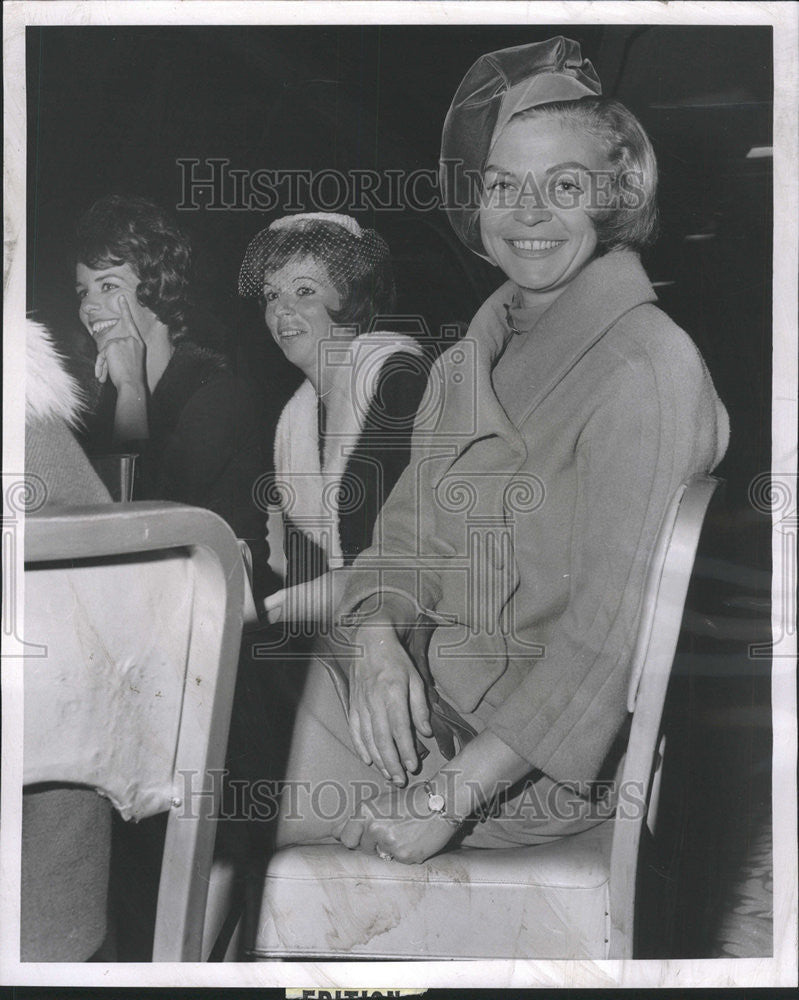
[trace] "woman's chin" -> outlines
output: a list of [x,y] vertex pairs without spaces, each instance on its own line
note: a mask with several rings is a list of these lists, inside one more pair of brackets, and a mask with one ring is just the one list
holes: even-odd
[[306,351],[307,337],[301,333],[287,337],[277,337],[277,344],[288,361],[302,368],[302,361]]

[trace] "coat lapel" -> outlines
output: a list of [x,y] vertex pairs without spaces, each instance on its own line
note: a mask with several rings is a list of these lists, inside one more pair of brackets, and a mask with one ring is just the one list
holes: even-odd
[[[616,250],[588,265],[530,330],[520,335],[509,334],[505,307],[511,305],[517,290],[513,282],[506,282],[483,305],[472,322],[465,338],[474,353],[473,379],[454,383],[455,348],[442,356],[440,375],[447,398],[439,428],[439,441],[451,435],[456,442],[453,454],[441,472],[442,476],[482,439],[495,438],[505,447],[495,449],[492,457],[512,475],[526,459],[526,447],[519,428],[622,314],[643,303],[656,301],[656,296],[636,253]],[[474,431],[464,436],[464,427],[474,410]]]
[[497,449],[494,442],[493,453],[501,452],[503,465],[518,467],[526,458],[526,448],[518,430],[509,419],[494,390],[492,374],[497,358],[502,354],[509,333],[505,317],[504,303],[512,297],[516,286],[507,281],[487,299],[475,316],[464,339],[443,355],[432,369],[431,382],[437,379],[443,394],[443,405],[434,425],[427,434],[428,454],[438,452],[444,458],[434,479],[434,485],[477,444],[487,439],[498,439],[502,447]]

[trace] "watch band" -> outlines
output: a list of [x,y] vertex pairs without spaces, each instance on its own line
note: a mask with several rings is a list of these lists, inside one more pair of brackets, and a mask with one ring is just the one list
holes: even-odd
[[447,813],[445,798],[439,793],[435,792],[430,781],[425,779],[423,785],[428,797],[427,800],[427,805],[430,812],[439,817],[454,827],[460,827],[465,821],[465,817],[461,817]]

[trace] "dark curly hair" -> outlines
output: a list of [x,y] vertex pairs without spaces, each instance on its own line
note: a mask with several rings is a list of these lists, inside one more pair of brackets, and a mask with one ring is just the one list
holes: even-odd
[[268,228],[258,233],[248,246],[239,276],[239,294],[245,297],[261,297],[266,276],[279,270],[290,261],[312,258],[324,266],[341,300],[340,309],[329,312],[333,324],[357,328],[361,333],[366,331],[374,317],[394,313],[396,296],[393,269],[388,246],[374,229],[361,229],[359,237],[341,225],[318,219],[309,219],[301,224],[284,228]]
[[139,303],[151,310],[168,328],[173,342],[185,336],[187,297],[191,259],[191,246],[188,238],[157,205],[144,198],[110,195],[95,202],[80,218],[76,232],[75,260],[93,269],[129,264],[141,281],[136,292]]

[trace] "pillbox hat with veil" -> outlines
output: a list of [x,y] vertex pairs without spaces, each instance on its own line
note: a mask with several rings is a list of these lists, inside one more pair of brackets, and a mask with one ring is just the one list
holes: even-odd
[[583,57],[578,43],[561,35],[542,42],[527,44],[484,54],[470,68],[456,92],[444,123],[440,165],[440,181],[443,199],[450,222],[462,242],[480,256],[485,256],[479,229],[480,178],[488,155],[499,134],[515,113],[538,105],[601,95],[601,84],[591,62]]
[[265,275],[290,259],[310,256],[323,264],[334,284],[346,286],[372,272],[379,266],[390,266],[390,253],[387,244],[375,230],[362,227],[350,216],[335,213],[313,212],[286,216],[275,220],[266,228],[257,233],[248,246],[239,272],[238,291],[241,297],[257,297],[262,293]]

